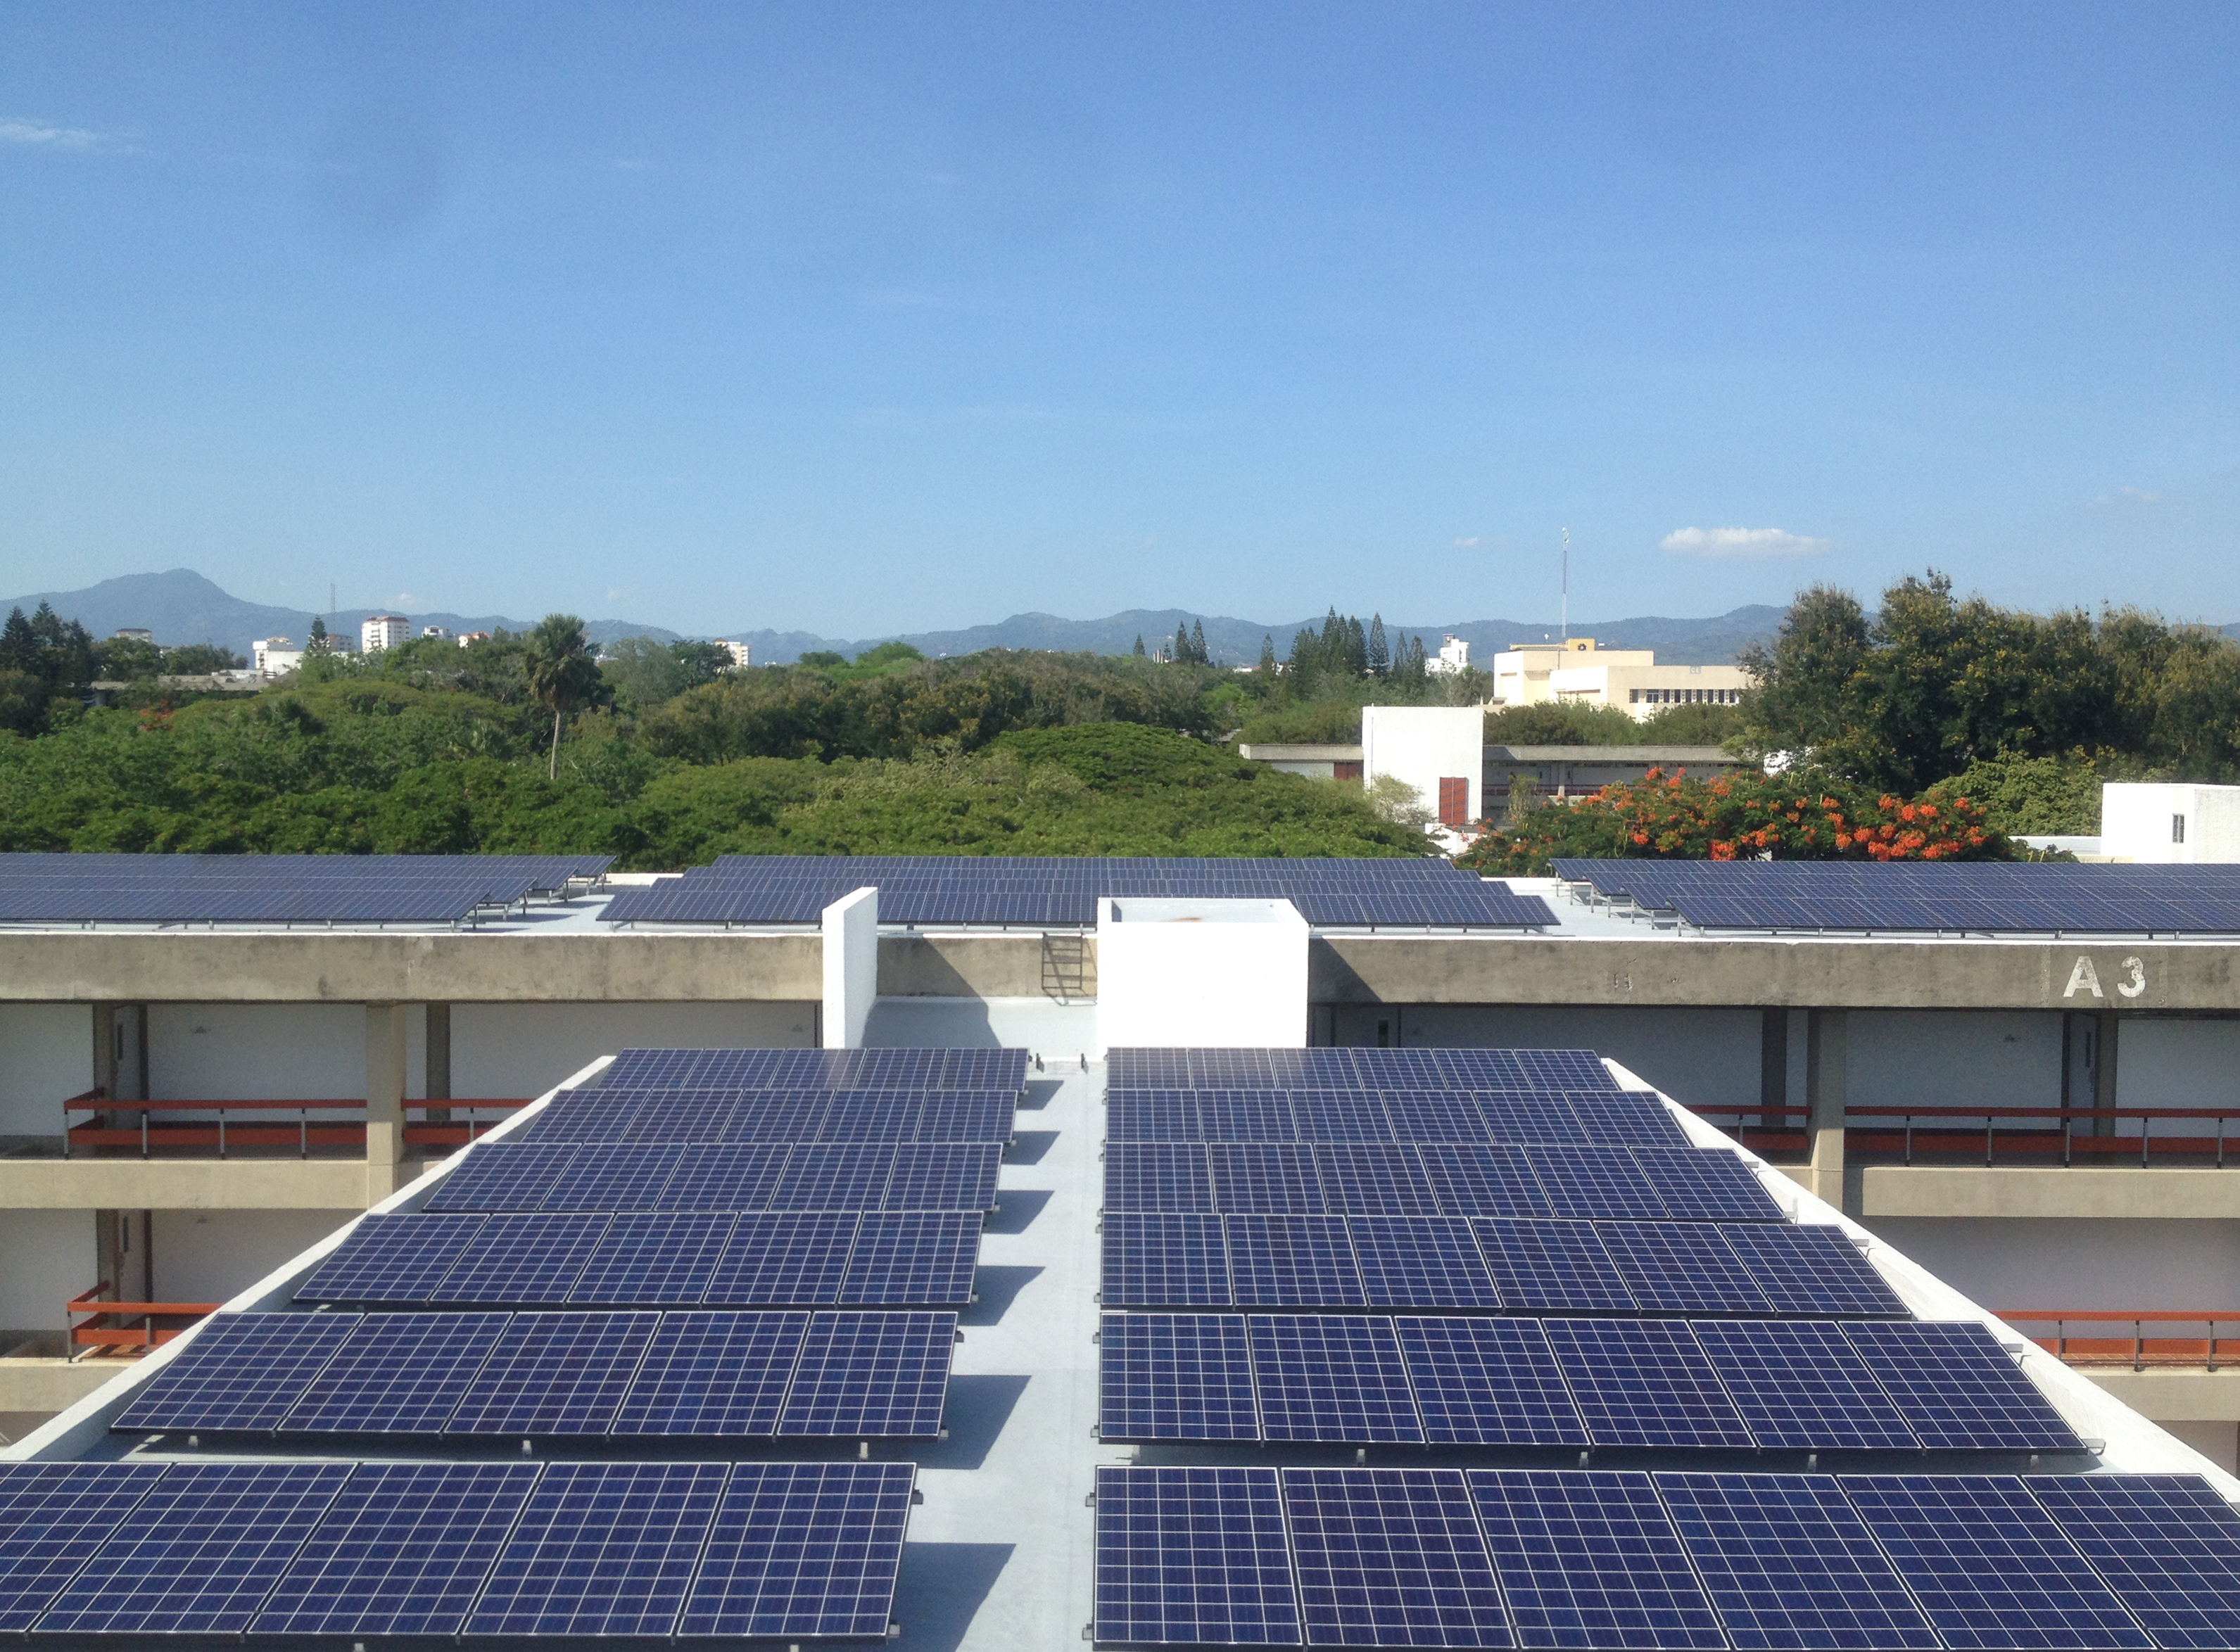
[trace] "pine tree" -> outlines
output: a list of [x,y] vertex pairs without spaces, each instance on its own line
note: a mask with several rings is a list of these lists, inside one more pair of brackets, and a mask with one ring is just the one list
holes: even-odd
[[330,648],[330,636],[323,617],[314,616],[310,630],[308,651],[316,652],[324,652]]
[[1366,636],[1363,628],[1357,617],[1348,616],[1345,621],[1345,656],[1346,668],[1350,675],[1357,677],[1364,676],[1368,672],[1368,654]]
[[1277,663],[1272,644],[1272,635],[1263,635],[1263,641],[1257,668],[1262,675],[1273,676],[1277,671]]
[[1140,632],[1135,638],[1133,651],[1134,655],[1138,657],[1143,657],[1146,654],[1145,645]]
[[1187,626],[1178,625],[1172,657],[1176,663],[1189,663],[1192,658]]
[[0,669],[37,674],[39,666],[41,651],[39,638],[19,606],[11,610],[3,628],[0,628]]
[[1386,636],[1380,614],[1373,615],[1367,638],[1367,669],[1370,675],[1379,678],[1390,676],[1391,664]]
[[1193,660],[1199,664],[1210,664],[1210,657],[1205,640],[1201,621],[1194,621],[1191,626],[1190,643]]

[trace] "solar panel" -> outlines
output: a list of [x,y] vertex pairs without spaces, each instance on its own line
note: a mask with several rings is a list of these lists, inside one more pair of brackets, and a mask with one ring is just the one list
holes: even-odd
[[680,1635],[737,1637],[884,1637],[888,1633],[916,1469],[911,1463],[742,1463],[734,1469],[711,1525],[705,1549],[678,1626]]
[[437,1300],[439,1288],[479,1236],[488,1218],[479,1214],[430,1215],[396,1213],[366,1215],[295,1294],[294,1301],[310,1302],[414,1302]]
[[423,1208],[432,1211],[484,1211],[549,1209],[549,1195],[576,1160],[578,1149],[573,1144],[489,1142],[475,1144],[464,1156],[463,1162],[444,1176]]
[[1257,1440],[1260,1435],[1245,1318],[1229,1315],[1107,1315],[1102,1316],[1100,1333],[1100,1436],[1108,1442]]
[[712,1462],[557,1462],[549,1465],[520,1516],[465,1627],[468,1635],[665,1636],[676,1624],[724,1488],[728,1467]]
[[850,1212],[823,1212],[741,1216],[702,1298],[706,1305],[743,1307],[809,1305],[837,1302],[860,1218]]
[[1234,1300],[1221,1217],[1207,1214],[1110,1214],[1103,1221],[1100,1301],[1111,1307],[1230,1306]]
[[1574,1222],[1535,1222],[1484,1218],[1470,1223],[1504,1307],[1514,1312],[1636,1310],[1636,1302],[1590,1223]]
[[1940,1642],[1832,1476],[1816,1475],[1665,1473],[1656,1475],[1657,1486],[1737,1652],[1804,1652],[1818,1649],[1936,1649]]
[[879,1209],[894,1163],[894,1149],[883,1144],[859,1142],[811,1142],[797,1145],[771,1193],[770,1205],[773,1210],[862,1210]]
[[2163,1649],[2221,1649],[2231,1643],[2240,1616],[2240,1515],[2199,1476],[2171,1475],[2033,1476],[2023,1482],[2101,1578]]
[[1537,1145],[1520,1149],[1558,1218],[1653,1220],[1666,1215],[1665,1202],[1632,1154],[1622,1146]]
[[10,854],[0,856],[0,922],[27,923],[230,924],[457,923],[490,906],[510,906],[534,893],[559,893],[573,880],[596,879],[603,869],[578,863],[579,856]]
[[1844,1333],[1877,1382],[1890,1396],[1926,1449],[2080,1452],[2083,1443],[1983,1327],[1973,1322],[1871,1322],[1845,1324]]
[[1382,1143],[1338,1143],[1313,1149],[1314,1169],[1326,1207],[1334,1214],[1423,1216],[1439,1210],[1438,1200],[1411,1147]]
[[424,1299],[450,1303],[502,1306],[563,1302],[612,1220],[604,1214],[515,1212],[490,1215],[470,1248],[441,1285]]
[[1646,1473],[1473,1470],[1466,1477],[1522,1648],[1724,1649],[1718,1623]]
[[1369,1305],[1420,1308],[1499,1309],[1501,1302],[1465,1221],[1439,1216],[1351,1217],[1345,1224]]
[[272,1428],[358,1325],[355,1314],[213,1314],[110,1425],[117,1432],[178,1429],[260,1432]]
[[457,1632],[537,1478],[538,1468],[528,1463],[359,1463],[254,1621],[259,1635],[452,1635]]
[[590,1094],[614,1104],[618,1114],[625,1112],[625,1098],[641,1094],[644,1100],[628,1110],[623,1123],[610,1139],[628,1142],[660,1142],[703,1146],[730,1142],[749,1104],[742,1093],[726,1089],[700,1089],[683,1090],[610,1091],[603,1088]]
[[1303,1638],[1277,1471],[1272,1469],[1100,1468],[1097,1471],[1095,1638],[1101,1642],[1231,1645],[1299,1645]]
[[350,1473],[347,1463],[177,1462],[131,1510],[37,1622],[41,1632],[71,1634],[237,1634],[246,1629]]
[[1348,1316],[1252,1316],[1247,1326],[1263,1437],[1270,1440],[1360,1442],[1421,1442],[1423,1437],[1392,1324],[1389,1319]]
[[1104,1209],[1112,1212],[1210,1212],[1215,1208],[1206,1147],[1195,1142],[1116,1142],[1106,1148],[1104,1156]]
[[1718,1229],[1777,1314],[1840,1317],[1906,1315],[1903,1300],[1844,1234],[1832,1224],[1775,1223],[1723,1223]]
[[665,1314],[612,1420],[611,1435],[623,1436],[768,1437],[776,1434],[778,1416],[809,1327],[810,1316],[803,1312],[696,1311]]
[[1382,1100],[1375,1096],[1323,1091],[1298,1091],[1287,1096],[1297,1140],[1309,1143],[1390,1143],[1394,1138]]
[[1545,1446],[1588,1446],[1591,1442],[1559,1373],[1543,1329],[1535,1320],[1463,1317],[1404,1317],[1394,1322],[1406,1370],[1428,1442],[1435,1444]]
[[1847,1475],[1842,1488],[1948,1648],[2147,1648],[2154,1644],[2015,1475]]
[[1630,1150],[1663,1205],[1662,1215],[1667,1220],[1740,1222],[1779,1222],[1784,1218],[1782,1209],[1736,1152],[1724,1149],[1637,1147]]
[[1688,1139],[1668,1109],[1653,1093],[1611,1089],[1603,1094],[1570,1093],[1566,1099],[1579,1123],[1581,1141],[1638,1146],[1687,1147]]
[[862,1216],[857,1237],[839,1283],[837,1302],[848,1304],[905,1306],[963,1306],[970,1303],[983,1222],[977,1213],[932,1212],[870,1212]]
[[1216,1209],[1224,1213],[1307,1215],[1323,1213],[1324,1206],[1310,1148],[1290,1143],[1217,1143],[1207,1149],[1211,1161]]
[[1803,1320],[1753,1322],[1704,1320],[1691,1327],[1708,1360],[1761,1448],[1803,1449],[1918,1449],[1921,1443],[1834,1322]]
[[1748,1449],[1755,1442],[1684,1322],[1657,1320],[1556,1320],[1543,1322],[1557,1363],[1596,1445]]
[[1023,1089],[1028,1053],[1022,1049],[939,1048],[936,1049],[633,1049],[619,1051],[601,1078],[601,1088],[725,1088],[737,1090],[823,1091],[888,1089],[917,1092],[971,1090],[1017,1095]]
[[506,1327],[446,1426],[445,1434],[527,1437],[544,1436],[605,1435],[647,1349],[660,1316],[651,1313],[568,1313],[517,1314]]
[[705,1210],[625,1213],[615,1216],[564,1297],[570,1303],[652,1306],[697,1303],[702,1300],[735,1227],[733,1216]]
[[663,1192],[663,1206],[671,1211],[759,1211],[764,1209],[790,1150],[783,1145],[770,1143],[697,1144],[683,1160]]
[[777,1432],[780,1436],[930,1438],[938,1436],[956,1331],[956,1316],[948,1312],[817,1314],[810,1323]]
[[1417,1092],[1387,1092],[1382,1098],[1390,1133],[1396,1141],[1417,1143],[1477,1142],[1489,1138],[1490,1122],[1472,1097],[1443,1093]]
[[1196,1094],[1183,1091],[1128,1091],[1107,1087],[1106,1139],[1110,1142],[1197,1142],[1205,1140]]
[[357,1433],[394,1435],[439,1435],[512,1316],[509,1313],[470,1313],[389,1314],[366,1316],[277,1426],[283,1434]]
[[1367,1301],[1343,1219],[1325,1216],[1243,1216],[1223,1217],[1232,1291],[1239,1307],[1341,1307],[1366,1305]]
[[1198,1098],[1199,1117],[1208,1142],[1233,1143],[1288,1143],[1297,1140],[1289,1096],[1275,1091],[1237,1092],[1216,1090],[1201,1093]]
[[1310,1643],[1509,1647],[1515,1643],[1470,1500],[1461,1473],[1436,1470],[1285,1469],[1283,1473],[1283,1495],[1296,1559],[1303,1620]]
[[1772,1307],[1717,1228],[1703,1223],[1649,1222],[1597,1222],[1596,1233],[1637,1303],[1646,1311],[1767,1314]]
[[0,1633],[18,1633],[28,1629],[166,1472],[163,1465],[69,1462],[0,1462]]
[[1467,1143],[1447,1145],[1419,1156],[1441,1212],[1450,1216],[1513,1218],[1546,1218],[1554,1216],[1553,1207],[1522,1150],[1494,1145]]
[[1000,1149],[994,1144],[915,1142],[897,1149],[894,1167],[881,1204],[885,1210],[985,1211],[996,1204]]
[[537,1209],[557,1211],[649,1211],[666,1209],[665,1188],[692,1149],[669,1143],[608,1143],[581,1152],[576,1162],[553,1182]]

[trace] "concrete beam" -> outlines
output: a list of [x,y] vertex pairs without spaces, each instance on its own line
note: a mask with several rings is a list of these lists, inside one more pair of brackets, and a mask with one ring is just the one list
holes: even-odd
[[2114,1397],[2157,1422],[2240,1422],[2240,1369],[2225,1369],[2212,1372],[2204,1369],[2131,1370],[2124,1368],[2071,1367]]
[[125,1367],[117,1360],[91,1360],[77,1363],[55,1357],[0,1357],[0,1412],[32,1413],[60,1412],[103,1385]]
[[2208,1168],[1869,1166],[1860,1171],[1862,1214],[1868,1221],[1877,1217],[2003,1217],[2240,1219],[2240,1166],[2223,1170]]
[[393,1003],[369,1003],[365,1008],[366,1128],[366,1200],[369,1204],[387,1197],[397,1186],[397,1167],[403,1156],[404,1100],[406,1087],[407,1036],[405,1006]]
[[363,1159],[174,1160],[31,1159],[0,1158],[0,1209],[172,1210],[177,1209],[290,1209],[363,1210],[369,1204],[368,1168]]
[[[1039,934],[982,936],[883,936],[879,947],[878,992],[881,996],[993,997],[1035,997],[1044,993],[1043,940]],[[1094,939],[1086,942],[1090,976],[1094,978]]]

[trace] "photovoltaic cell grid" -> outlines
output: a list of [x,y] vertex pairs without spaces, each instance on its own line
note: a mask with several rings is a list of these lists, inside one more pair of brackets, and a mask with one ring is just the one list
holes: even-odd
[[1297,1088],[1223,1089],[1142,1088],[1108,1090],[1105,1135],[1113,1142],[1397,1143],[1409,1145],[1493,1142],[1512,1147],[1555,1144],[1605,1148],[1685,1148],[1688,1141],[1661,1102],[1647,1092],[1465,1089],[1382,1091]]
[[1109,1055],[1108,1092],[1317,1089],[1347,1092],[1528,1091],[1562,1094],[1618,1093],[1617,1081],[1593,1051],[1538,1049],[1315,1047],[1297,1049],[1115,1048]]
[[1019,1049],[629,1049],[619,1052],[600,1079],[600,1089],[710,1089],[791,1091],[885,1090],[923,1093],[961,1090],[1017,1096],[1024,1089],[1027,1052]]
[[778,1149],[716,1149],[676,1144],[544,1145],[533,1141],[517,1146],[507,1142],[477,1144],[437,1188],[425,1208],[433,1212],[653,1212],[683,1208],[730,1211],[833,1209],[984,1210],[993,1206],[1002,1148],[993,1143],[804,1142]]
[[1003,1143],[1013,1134],[1017,1098],[1013,1092],[975,1089],[938,1091],[687,1089],[603,1086],[560,1091],[513,1140],[539,1145],[640,1143],[689,1145],[760,1143],[780,1145],[829,1140]]
[[1544,903],[1476,876],[1441,859],[1234,859],[732,856],[651,888],[625,891],[610,901],[602,916],[614,923],[803,924],[817,922],[824,908],[860,887],[877,886],[881,922],[892,924],[1087,927],[1096,922],[1098,898],[1278,898],[1290,900],[1310,925],[1530,929],[1554,922]]
[[1684,922],[1708,929],[2086,934],[2240,934],[2240,869],[2223,865],[2148,866],[1969,863],[1729,863],[1558,860],[1556,875],[1607,897],[1629,899],[1643,910],[1677,912]]
[[483,907],[512,905],[534,894],[558,894],[574,882],[594,883],[603,876],[612,856],[40,854],[0,854],[0,923],[453,923],[473,916]]
[[[1807,1652],[1807,1649],[2229,1648],[2233,1645],[2231,1602],[2240,1588],[2240,1518],[2201,1481],[2185,1476],[1831,1475],[1813,1474],[1356,1469],[1105,1468],[1097,1473],[1097,1641],[1132,1644],[1362,1644]],[[2136,1515],[2144,1528],[2095,1549],[2095,1532]]]
[[525,1437],[930,1437],[938,1433],[957,1326],[955,1313],[933,1311],[773,1313],[702,1310],[681,1313],[305,1314],[223,1315],[208,1322],[111,1426],[117,1433],[190,1430],[257,1434]]

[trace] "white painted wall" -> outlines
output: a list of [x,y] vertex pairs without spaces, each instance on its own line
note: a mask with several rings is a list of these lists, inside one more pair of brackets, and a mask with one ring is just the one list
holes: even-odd
[[[2172,783],[2110,783],[2103,786],[2101,852],[2112,858],[2143,863],[2187,864],[2240,862],[2240,787]],[[2183,842],[2174,842],[2173,817],[2184,820]]]
[[598,1056],[630,1047],[719,1048],[814,1046],[817,1006],[813,1003],[515,1004],[457,1003],[452,1008],[452,1090],[457,1099],[534,1097],[559,1082]]
[[1370,706],[1363,708],[1362,720],[1364,776],[1370,779],[1390,775],[1417,789],[1423,808],[1437,816],[1441,777],[1464,778],[1468,789],[1467,819],[1481,819],[1484,740],[1483,711],[1477,707]]
[[867,1023],[877,998],[878,892],[876,887],[863,887],[824,909],[822,914],[823,1044],[827,1049],[862,1049]]
[[69,1322],[63,1305],[72,1296],[94,1286],[100,1277],[94,1214],[91,1210],[0,1210],[0,1331],[57,1333]]
[[1337,1042],[1350,1044],[1373,1044],[1377,1018],[1396,1019],[1395,1039],[1410,1046],[1441,1046],[1589,1049],[1615,1059],[1665,1093],[1685,1104],[1725,1106],[1759,1102],[1762,1023],[1757,1009],[1682,1007],[1417,1005],[1390,1007],[1340,1005],[1337,1013]]
[[363,1212],[352,1210],[290,1210],[204,1211],[154,1211],[152,1243],[155,1301],[223,1302]]
[[1847,1015],[1848,1058],[1846,1101],[1849,1105],[2058,1105],[2061,1098],[2062,1019],[2058,1011],[1874,1010],[1853,1009]]
[[[2240,1019],[2192,1019],[2121,1016],[2117,1026],[2117,1096],[2118,1107],[2192,1107],[2230,1104],[2240,1098]],[[2193,1129],[2172,1122],[2170,1129]]]
[[[61,1102],[90,1090],[93,1083],[92,1012],[89,1005],[62,1003],[0,1003],[0,1136],[61,1136],[63,1126]],[[17,1322],[0,1318],[0,1325]]]
[[1288,901],[1103,899],[1098,905],[1098,1053],[1113,1047],[1304,1047],[1307,1034],[1308,926]]
[[2240,1309],[2240,1221],[1994,1218],[1871,1218],[1865,1224],[1954,1286],[1991,1309]]

